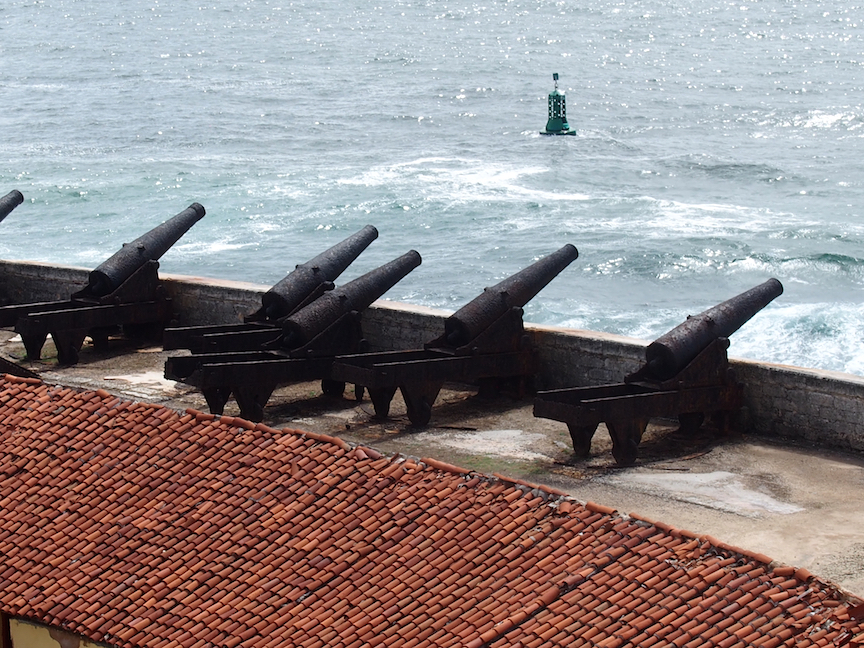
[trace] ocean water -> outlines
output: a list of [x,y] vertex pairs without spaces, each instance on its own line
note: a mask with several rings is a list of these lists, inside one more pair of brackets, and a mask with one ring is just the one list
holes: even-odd
[[[275,284],[290,269],[370,222],[381,236],[342,277],[346,281],[413,248],[422,253],[424,264],[388,293],[386,298],[454,310],[487,287],[568,242],[578,246],[581,256],[526,306],[526,321],[655,338],[684,319],[773,276],[784,282],[785,293],[732,336],[731,356],[864,374],[864,10],[860,3],[782,0],[599,0],[589,3],[543,0],[337,2],[306,1],[7,0],[0,7],[0,194],[18,188],[27,200],[0,225],[0,257],[94,267],[126,242],[198,200],[209,212],[161,261],[163,271]],[[553,71],[559,73],[575,137],[542,137]]]

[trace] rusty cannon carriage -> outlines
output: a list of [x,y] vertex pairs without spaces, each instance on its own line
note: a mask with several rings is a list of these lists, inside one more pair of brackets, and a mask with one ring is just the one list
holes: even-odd
[[164,350],[187,349],[196,354],[262,350],[263,346],[277,341],[283,336],[282,320],[300,310],[328,291],[334,290],[336,280],[378,236],[378,230],[370,224],[306,262],[301,264],[262,295],[260,308],[245,317],[243,323],[166,328],[163,337]]
[[538,392],[534,404],[534,416],[567,423],[576,457],[589,457],[591,441],[598,425],[605,422],[613,444],[613,455],[618,465],[632,465],[636,460],[638,447],[650,418],[678,418],[681,433],[692,433],[700,428],[707,414],[714,415],[722,432],[729,431],[732,415],[740,409],[743,399],[743,387],[736,379],[728,361],[729,337],[784,291],[781,283],[773,278],[695,316],[689,316],[684,322],[657,339],[646,348],[646,362],[639,370],[625,377],[623,383],[589,387],[560,389]]
[[85,337],[89,336],[97,347],[103,347],[111,334],[120,329],[130,335],[154,328],[159,330],[172,319],[171,301],[160,283],[158,275],[158,259],[205,214],[204,206],[194,203],[180,213],[123,247],[89,274],[88,283],[83,289],[72,294],[69,300],[12,305],[0,308],[0,327],[13,326],[21,336],[29,359],[38,360],[47,337],[51,335],[57,349],[58,363],[66,365],[77,364]]
[[365,348],[361,322],[362,312],[421,263],[421,256],[415,251],[411,251],[343,285],[321,295],[289,316],[279,319],[279,330],[276,338],[267,341],[260,350],[230,351],[169,357],[165,365],[165,377],[198,387],[202,392],[212,413],[221,414],[232,393],[244,418],[253,421],[262,421],[264,408],[277,385],[321,379],[324,392],[330,395],[342,395],[345,384],[330,379],[332,360],[339,354],[355,353]]
[[424,345],[423,349],[349,355],[337,358],[332,368],[332,380],[350,382],[368,389],[377,418],[386,418],[397,389],[402,393],[410,422],[416,426],[425,426],[431,418],[432,406],[445,382],[480,383],[481,389],[494,390],[501,381],[517,381],[519,391],[524,392],[526,383],[537,371],[537,358],[524,331],[522,307],[527,303],[578,256],[577,248],[568,244],[494,286],[489,288],[446,320],[443,335]]

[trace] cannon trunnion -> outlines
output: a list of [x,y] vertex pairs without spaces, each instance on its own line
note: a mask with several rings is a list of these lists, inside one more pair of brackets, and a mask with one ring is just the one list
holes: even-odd
[[743,404],[743,388],[728,365],[729,336],[784,291],[781,282],[771,279],[688,320],[656,340],[646,348],[646,363],[637,371],[625,377],[623,383],[589,387],[559,389],[537,392],[533,415],[567,423],[576,457],[589,457],[591,441],[598,425],[605,422],[613,443],[613,456],[619,465],[632,465],[636,460],[638,446],[650,419],[678,417],[681,432],[693,432],[701,427],[706,414],[714,414],[722,431],[729,431],[732,417]]
[[0,326],[13,326],[22,338],[29,359],[38,360],[47,337],[51,335],[57,349],[59,364],[76,365],[85,337],[90,336],[97,348],[105,345],[110,334],[121,328],[128,333],[138,333],[141,329],[165,326],[172,317],[171,301],[159,281],[157,260],[193,225],[205,215],[205,208],[196,203],[129,244],[124,244],[120,250],[90,273],[87,286],[72,295],[68,301],[42,302],[0,307]]
[[536,373],[538,360],[525,335],[521,308],[578,256],[576,248],[569,244],[485,291],[446,320],[444,334],[416,350],[338,356],[332,367],[332,380],[350,382],[368,389],[377,418],[386,418],[397,389],[402,392],[409,419],[414,426],[424,426],[429,422],[433,405],[444,382],[479,383],[482,388],[494,388],[496,383],[506,380],[517,381],[519,393],[524,393],[527,381]]

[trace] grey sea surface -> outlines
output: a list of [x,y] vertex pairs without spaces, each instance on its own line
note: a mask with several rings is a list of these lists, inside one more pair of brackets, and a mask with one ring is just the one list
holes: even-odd
[[[864,12],[860,3],[780,0],[600,0],[591,3],[539,0],[344,2],[259,0],[189,2],[80,0],[9,0],[0,7],[0,194],[18,188],[27,200],[0,225],[0,257],[94,267],[126,242],[198,200],[209,212],[162,260],[162,271],[273,284],[292,268],[370,222],[381,236],[343,276],[344,282],[414,247],[423,255],[424,264],[389,292],[386,298],[454,310],[490,285],[568,242],[579,247],[580,257],[525,307],[527,321],[653,338],[698,312],[773,276],[783,281],[786,292],[732,337],[731,356],[864,374],[864,107]],[[552,73],[559,72],[575,137],[542,137]]]

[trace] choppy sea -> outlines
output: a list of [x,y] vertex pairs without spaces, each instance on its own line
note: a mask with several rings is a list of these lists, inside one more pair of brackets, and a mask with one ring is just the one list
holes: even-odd
[[[414,247],[424,263],[385,297],[454,311],[488,286],[568,242],[578,246],[580,257],[526,306],[526,321],[654,338],[693,314],[774,276],[783,282],[786,292],[732,336],[731,356],[864,374],[864,7],[853,0],[617,0],[359,1],[6,0],[0,7],[0,195],[17,188],[27,199],[0,226],[0,257],[94,267],[126,242],[197,201],[209,212],[161,261],[162,271],[275,284],[289,269],[369,223],[381,236],[342,277],[346,281]],[[554,72],[558,72],[575,137],[541,137]]]

